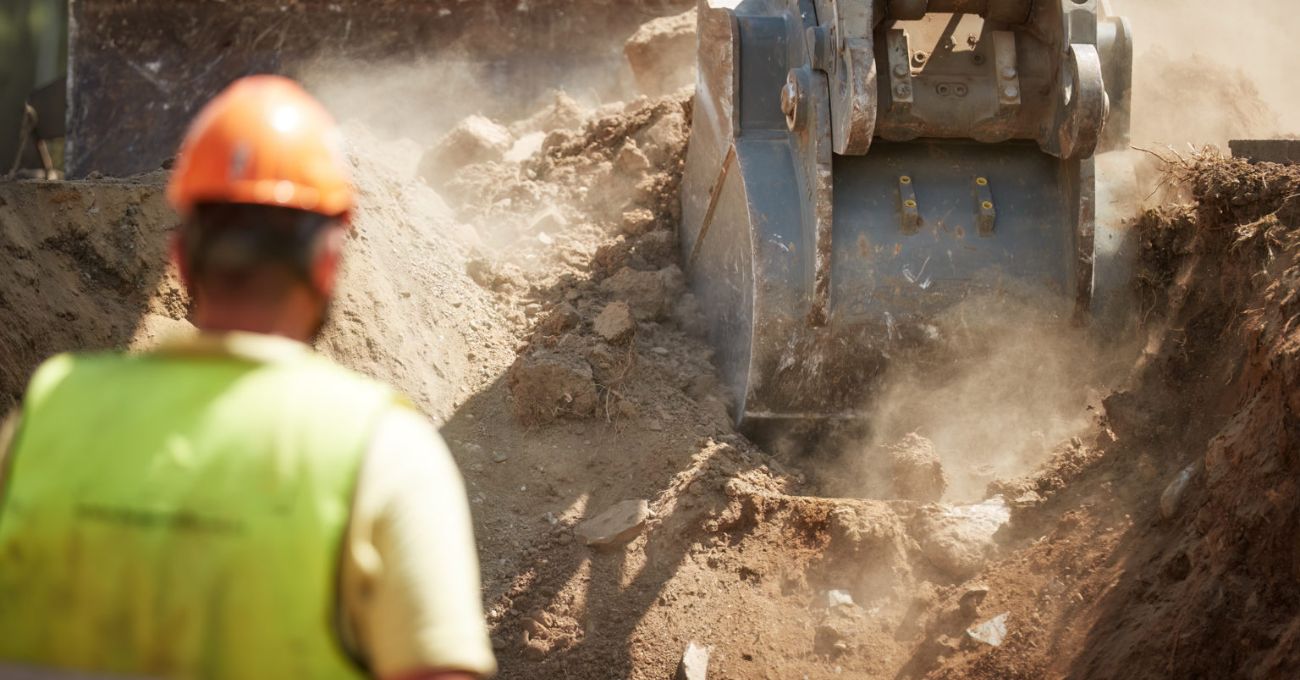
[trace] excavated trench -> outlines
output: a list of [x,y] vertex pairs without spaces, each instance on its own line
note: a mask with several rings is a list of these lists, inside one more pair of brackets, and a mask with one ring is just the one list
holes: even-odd
[[[1300,674],[1297,426],[1300,334],[1300,170],[1203,155],[1167,158],[1177,200],[1134,219],[1143,255],[1134,286],[1143,301],[1140,356],[1117,354],[1030,314],[957,317],[952,364],[895,376],[874,415],[873,435],[833,443],[838,453],[798,459],[733,432],[699,316],[676,259],[677,194],[691,102],[684,94],[594,107],[557,95],[515,122],[467,119],[427,145],[353,119],[345,123],[361,196],[339,304],[317,347],[346,365],[396,384],[440,424],[464,475],[473,509],[495,649],[505,678],[670,677],[690,641],[711,648],[710,677],[939,677],[943,678],[1294,677]],[[186,298],[162,260],[174,218],[162,202],[162,173],[112,180],[0,183],[0,409],[14,407],[36,362],[56,351],[144,346],[188,327]],[[645,501],[644,521],[607,545],[592,545],[586,521],[629,499]]]

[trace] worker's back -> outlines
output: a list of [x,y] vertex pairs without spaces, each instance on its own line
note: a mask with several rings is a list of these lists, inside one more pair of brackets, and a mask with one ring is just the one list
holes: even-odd
[[273,361],[176,354],[60,356],[41,367],[27,393],[21,430],[7,463],[0,516],[0,658],[42,665],[151,676],[223,678],[356,676],[335,635],[339,555],[359,466],[374,426],[396,400],[391,390],[336,366],[304,349]]

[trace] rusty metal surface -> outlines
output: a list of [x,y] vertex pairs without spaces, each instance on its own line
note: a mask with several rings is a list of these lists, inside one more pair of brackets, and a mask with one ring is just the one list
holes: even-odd
[[[266,72],[294,74],[321,59],[354,60],[359,63],[403,63],[449,55],[473,64],[489,76],[483,86],[527,102],[563,80],[564,74],[599,60],[621,60],[621,40],[610,40],[609,35],[630,35],[644,20],[688,9],[690,0],[645,0],[627,3],[596,3],[589,0],[532,0],[522,12],[518,0],[184,0],[70,0],[69,175],[77,178],[93,171],[117,177],[155,169],[172,154],[187,121],[204,101],[238,76]],[[409,102],[393,101],[392,107],[410,106]],[[448,99],[465,94],[446,91]]]
[[1230,140],[1229,144],[1232,155],[1237,158],[1245,159],[1251,162],[1265,162],[1289,164],[1294,163],[1300,163],[1300,140],[1290,139],[1280,140]]
[[[941,348],[943,333],[935,324],[959,305],[999,304],[1009,297],[1038,299],[1059,319],[1094,312],[1098,258],[1104,278],[1122,270],[1122,235],[1103,230],[1103,248],[1097,244],[1094,150],[1106,120],[1107,84],[1102,74],[1126,75],[1131,44],[1125,25],[1108,22],[1106,40],[1099,40],[1095,6],[1070,0],[893,1],[889,11],[903,13],[922,6],[979,11],[990,16],[932,14],[917,22],[879,21],[866,10],[877,5],[849,0],[744,0],[734,5],[700,0],[701,70],[682,192],[682,244],[693,289],[709,319],[718,364],[742,425],[762,420],[855,418],[862,414],[889,362]],[[853,74],[844,67],[848,56],[880,70],[869,123],[855,108]],[[845,47],[850,39],[870,40],[875,53],[855,55]],[[854,133],[875,130],[869,148],[845,143]],[[1007,22],[1030,11],[1029,24]],[[1111,138],[1122,139],[1127,130],[1115,128]],[[1106,71],[1109,56],[1123,61]],[[1124,81],[1113,92],[1128,96]]]

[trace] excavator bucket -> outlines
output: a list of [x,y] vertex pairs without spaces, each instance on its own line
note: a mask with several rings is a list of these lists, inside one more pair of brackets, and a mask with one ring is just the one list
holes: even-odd
[[1121,297],[1131,254],[1122,234],[1096,221],[1096,152],[1127,147],[1132,44],[1128,24],[1096,0],[700,0],[698,22],[699,76],[683,187],[681,245],[691,286],[707,312],[720,367],[741,425],[776,420],[862,418],[890,358],[937,341],[934,316],[970,297],[1024,286],[1048,294],[1063,314],[1086,318]]

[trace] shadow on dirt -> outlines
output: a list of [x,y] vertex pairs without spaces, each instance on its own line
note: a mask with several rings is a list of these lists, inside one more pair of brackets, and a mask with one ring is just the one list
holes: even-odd
[[177,220],[164,202],[161,176],[156,181],[0,182],[0,319],[0,412],[17,405],[30,374],[40,362],[59,351],[121,348],[132,344],[133,339],[147,340],[168,325],[166,321],[185,317],[185,302],[173,286],[165,286],[168,233]]

